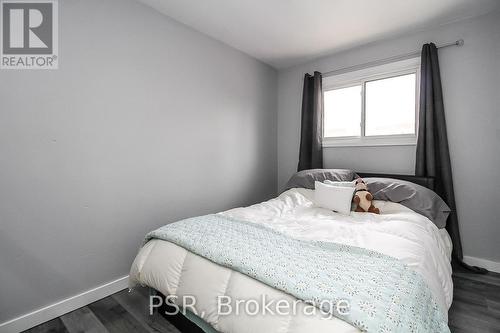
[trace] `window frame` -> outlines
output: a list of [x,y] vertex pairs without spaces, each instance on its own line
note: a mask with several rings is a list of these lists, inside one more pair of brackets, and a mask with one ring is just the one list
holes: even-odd
[[[323,124],[322,143],[322,147],[341,147],[364,146],[409,146],[416,145],[417,141],[420,87],[420,57],[397,61],[373,67],[366,68],[323,78],[323,94],[328,91],[361,85],[361,126],[360,136],[330,137],[326,137],[324,132],[325,124]],[[373,81],[401,76],[415,73],[415,134],[403,134],[366,136],[366,83]]]

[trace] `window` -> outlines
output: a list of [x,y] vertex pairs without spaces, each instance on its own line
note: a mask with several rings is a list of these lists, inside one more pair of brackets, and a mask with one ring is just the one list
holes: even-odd
[[384,145],[416,145],[416,123],[418,108],[419,59],[409,59],[393,63],[323,78],[324,104],[324,118],[323,146],[361,146]]

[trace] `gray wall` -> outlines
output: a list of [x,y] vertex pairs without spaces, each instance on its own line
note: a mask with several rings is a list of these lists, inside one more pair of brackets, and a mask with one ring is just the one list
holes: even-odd
[[134,1],[60,0],[60,69],[53,71],[0,71],[0,323],[14,317],[126,275],[142,239],[147,231],[180,218],[218,211],[267,199],[276,193],[276,71],[244,54],[175,22]]
[[[448,48],[440,50],[440,60],[451,155],[459,216],[465,255],[500,261],[500,225],[498,216],[500,153],[500,15],[498,12],[486,16],[446,25],[436,29],[364,46],[279,72],[278,85],[278,186],[280,190],[297,167],[300,130],[300,109],[303,73],[316,70],[324,72],[414,51],[426,42],[433,41],[439,44],[462,38],[466,41],[463,47]],[[406,173],[414,173],[415,146],[399,146],[395,147],[326,148],[324,152],[325,167],[342,167],[364,171]]]

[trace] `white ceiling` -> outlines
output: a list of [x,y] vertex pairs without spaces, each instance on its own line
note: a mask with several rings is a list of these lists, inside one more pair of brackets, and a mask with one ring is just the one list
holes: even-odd
[[500,9],[500,0],[140,0],[172,18],[265,62],[277,68],[285,68],[331,53],[390,37],[435,26]]

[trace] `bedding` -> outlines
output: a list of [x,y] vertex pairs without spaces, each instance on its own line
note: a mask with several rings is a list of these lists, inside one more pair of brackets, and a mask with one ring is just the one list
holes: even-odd
[[343,187],[355,187],[355,182],[353,181],[336,181],[328,180],[328,179],[324,181],[324,183],[329,185]]
[[[250,207],[233,209],[219,214],[224,217],[265,227],[294,240],[343,244],[376,252],[397,259],[417,274],[427,286],[444,320],[452,299],[451,267],[449,261],[449,247],[443,233],[427,218],[397,203],[373,201],[383,214],[377,215],[352,212],[349,217],[314,206],[312,190],[296,188],[282,193],[279,197]],[[153,239],[140,250],[132,267],[130,277],[131,286],[137,283],[147,285],[168,295],[196,295],[198,300],[196,307],[198,315],[221,332],[249,332],[253,331],[274,332],[359,332],[358,328],[335,317],[324,320],[320,314],[313,316],[298,315],[278,316],[260,315],[248,317],[244,314],[223,316],[218,315],[215,299],[218,295],[227,295],[233,298],[253,298],[259,295],[266,295],[272,299],[286,299],[293,301],[296,297],[207,259],[171,242]],[[306,307],[305,303],[299,303],[299,307]]]
[[447,231],[443,228],[438,230],[440,238],[441,238],[443,246],[443,252],[446,257],[448,262],[451,262],[452,258],[452,241],[450,236]]
[[351,205],[354,192],[355,188],[347,186],[336,186],[315,181],[315,202],[317,206],[331,210],[345,215],[349,215],[351,210]]
[[324,182],[325,180],[336,181],[352,181],[356,175],[353,170],[343,169],[310,169],[308,170],[303,170],[296,173],[291,177],[285,186],[285,190],[293,188],[301,188],[314,189],[315,181]]
[[374,198],[378,200],[384,200],[399,203],[427,217],[436,224],[437,228],[445,228],[447,219],[451,210],[443,200],[433,191],[425,187],[407,181],[388,178],[363,178]]

